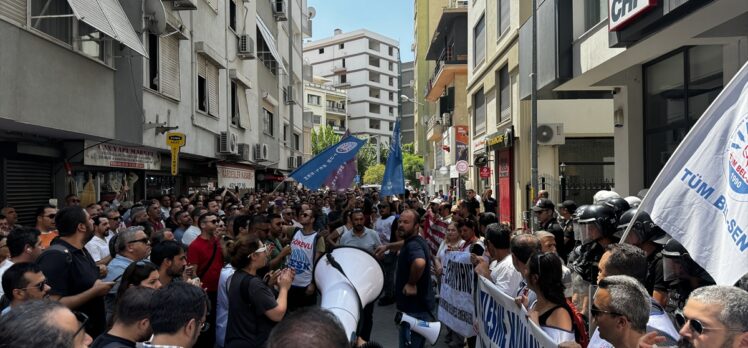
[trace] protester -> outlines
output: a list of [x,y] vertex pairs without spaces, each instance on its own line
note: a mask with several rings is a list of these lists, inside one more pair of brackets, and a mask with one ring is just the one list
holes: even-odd
[[110,226],[108,217],[102,216],[94,216],[92,219],[94,223],[94,236],[86,243],[85,248],[91,255],[96,264],[105,268],[114,257],[109,252]]
[[[544,231],[539,231],[535,233],[536,238],[537,237],[540,244],[540,248],[541,252],[546,253],[552,253],[557,254],[556,240],[554,235],[548,232]],[[563,259],[562,262],[562,280],[565,288],[564,293],[565,297],[570,298],[572,297],[572,277],[571,270],[563,264]]]
[[476,262],[475,273],[489,279],[504,293],[512,297],[516,295],[516,292],[522,280],[522,275],[514,268],[510,251],[511,231],[494,222],[494,224],[489,224],[486,230],[486,243],[490,260],[490,264],[483,258],[475,258]]
[[149,238],[140,226],[132,226],[118,235],[115,244],[117,254],[107,266],[107,272],[104,281],[116,283],[115,284],[105,298],[107,322],[110,323],[114,311],[116,296],[118,290],[121,283],[117,283],[122,277],[125,270],[130,264],[143,260],[149,255],[151,250]]
[[126,287],[126,291],[121,291],[115,308],[115,313],[113,325],[109,331],[96,338],[89,348],[135,348],[137,342],[146,341],[152,334],[149,316],[151,315],[151,301],[156,289],[142,286]]
[[159,281],[165,286],[172,282],[175,279],[180,279],[185,272],[186,264],[186,255],[183,246],[179,243],[175,241],[164,241],[153,246],[150,255],[150,261],[158,268],[159,274]]
[[126,290],[132,287],[139,287],[150,288],[156,290],[162,287],[162,283],[160,281],[160,276],[158,268],[154,264],[149,261],[138,261],[130,264],[123,272],[115,299],[116,304],[126,291]]
[[347,348],[351,346],[342,328],[342,326],[332,313],[316,307],[308,307],[299,310],[291,314],[272,329],[268,340],[267,348],[310,347],[343,348]]
[[173,282],[168,285],[154,292],[150,302],[150,314],[149,319],[153,335],[150,341],[138,344],[137,348],[154,348],[175,347],[194,348],[199,336],[208,328],[207,319],[210,303],[206,294],[202,289],[182,282]]
[[397,226],[396,222],[397,218],[393,213],[394,204],[385,202],[381,202],[378,206],[379,212],[379,216],[374,222],[374,227],[380,239],[382,246],[378,248],[375,253],[381,257],[380,265],[381,263],[384,273],[384,282],[383,294],[377,304],[381,306],[386,306],[395,302],[395,274],[397,258],[397,254],[388,248],[389,244],[398,240],[396,234]]
[[[0,265],[0,279],[9,268],[16,263],[34,263],[42,252],[41,243],[39,236],[40,234],[38,230],[30,228],[21,227],[13,229],[5,239],[10,258],[3,261]],[[4,295],[4,289],[0,289],[0,296]]]
[[317,220],[317,216],[313,209],[303,209],[300,215],[300,222],[304,228],[296,229],[293,235],[291,245],[292,252],[287,262],[288,267],[293,268],[295,272],[291,289],[289,291],[289,301],[288,306],[290,311],[303,307],[315,305],[317,301],[316,286],[313,280],[313,273],[314,265],[325,251],[325,244],[324,240],[314,228],[315,221]]
[[204,334],[200,336],[199,340],[200,346],[211,344],[215,343],[215,315],[217,300],[218,281],[220,276],[220,271],[223,266],[222,253],[222,249],[216,234],[218,230],[218,224],[222,223],[219,218],[215,213],[209,212],[199,217],[198,222],[201,232],[200,236],[189,245],[187,253],[187,260],[189,264],[195,265],[195,271],[197,276],[205,287],[210,303],[208,318],[209,328],[208,325]]
[[45,205],[37,209],[35,228],[40,232],[41,245],[44,250],[49,247],[53,239],[59,235],[55,228],[55,219],[58,209],[51,205]]
[[37,347],[74,348],[88,348],[92,341],[91,336],[86,333],[84,328],[89,319],[86,315],[80,312],[73,312],[59,302],[43,300],[44,301],[30,301],[20,305],[16,309],[0,319],[0,348]]
[[2,276],[1,283],[2,288],[9,303],[8,307],[1,310],[3,316],[9,313],[13,308],[18,306],[23,303],[34,300],[47,299],[50,288],[44,275],[35,263],[23,262],[13,264]]
[[[238,347],[261,347],[267,339],[270,331],[275,324],[283,319],[288,307],[289,290],[293,281],[295,273],[293,269],[285,269],[277,272],[269,277],[270,284],[266,284],[264,280],[258,276],[257,271],[261,268],[266,267],[268,262],[267,247],[255,236],[250,235],[240,237],[232,246],[230,253],[232,266],[237,270],[231,278],[228,292],[229,308],[225,339],[225,347],[229,348]],[[271,288],[277,281],[279,292],[276,299]]]
[[592,306],[591,313],[598,326],[601,338],[611,343],[614,347],[629,348],[637,348],[639,341],[644,335],[649,317],[649,296],[643,286],[634,278],[622,275],[605,277],[598,283],[599,287],[594,296],[594,302]]

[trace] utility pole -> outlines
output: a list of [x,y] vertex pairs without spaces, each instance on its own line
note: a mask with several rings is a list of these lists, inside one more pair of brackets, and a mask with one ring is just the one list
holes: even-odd
[[[537,40],[537,0],[532,0],[532,61],[531,84],[531,119],[530,128],[531,164],[531,194],[530,200],[533,201],[538,191],[538,154],[537,131],[537,57],[538,53]],[[535,231],[535,223],[531,220],[530,224],[533,232]]]

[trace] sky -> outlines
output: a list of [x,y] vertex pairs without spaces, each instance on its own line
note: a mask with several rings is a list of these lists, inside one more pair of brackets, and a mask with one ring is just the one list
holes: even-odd
[[334,29],[340,28],[344,33],[360,29],[365,29],[398,40],[400,44],[401,62],[413,61],[413,53],[410,48],[414,38],[413,28],[414,6],[413,0],[308,0],[308,6],[316,8],[316,15],[313,20],[311,40],[317,40],[332,37]]

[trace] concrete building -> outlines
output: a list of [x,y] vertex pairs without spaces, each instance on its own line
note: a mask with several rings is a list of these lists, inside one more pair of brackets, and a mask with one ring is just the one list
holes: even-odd
[[333,87],[329,79],[322,78],[317,76],[311,81],[304,83],[304,112],[311,114],[311,122],[315,131],[319,130],[322,126],[331,126],[335,133],[342,135],[347,128],[348,120],[347,105],[348,103],[346,90]]
[[399,64],[399,45],[397,41],[364,29],[347,33],[337,30],[332,37],[310,42],[304,44],[304,58],[313,68],[313,74],[332,80],[333,87],[347,89],[349,101],[349,127],[353,133],[370,136],[369,142],[381,146],[387,146],[394,126],[394,122],[398,112]]
[[[300,142],[292,143],[292,134],[302,135],[301,104],[301,38],[311,36],[311,23],[305,0],[283,0],[263,2],[205,0],[159,1],[121,1],[104,8],[66,0],[7,0],[0,5],[0,47],[16,47],[0,51],[0,76],[5,82],[0,88],[0,141],[3,145],[1,173],[5,184],[0,195],[0,205],[17,206],[23,223],[33,220],[33,209],[55,198],[61,203],[64,196],[74,192],[87,202],[113,198],[126,182],[130,200],[221,186],[273,189],[290,169],[288,158],[301,155]],[[171,176],[170,146],[165,142],[169,130],[186,134],[186,142],[180,149],[179,176]]]
[[684,1],[641,2],[633,7],[625,7],[615,0],[610,3],[591,1],[577,2],[570,8],[557,7],[556,14],[560,21],[568,23],[568,38],[562,41],[549,37],[548,46],[555,42],[570,65],[568,77],[551,87],[556,94],[591,93],[607,92],[611,98],[605,107],[605,113],[614,116],[608,124],[614,124],[613,157],[606,160],[615,178],[615,190],[623,195],[634,195],[651,184],[667,160],[690,128],[738,70],[748,59],[748,3],[740,0]]
[[401,105],[401,135],[402,144],[410,144],[414,142],[415,136],[414,109],[414,62],[410,62],[403,62],[401,65],[400,84],[401,82],[401,95],[406,96],[400,99]]

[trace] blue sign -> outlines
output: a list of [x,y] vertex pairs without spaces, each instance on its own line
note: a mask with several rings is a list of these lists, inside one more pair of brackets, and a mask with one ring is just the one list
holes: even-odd
[[342,165],[353,158],[361,148],[366,141],[359,139],[354,136],[349,136],[344,138],[338,143],[328,148],[310,160],[290,174],[289,176],[298,182],[311,189],[318,189],[323,185],[328,177]]

